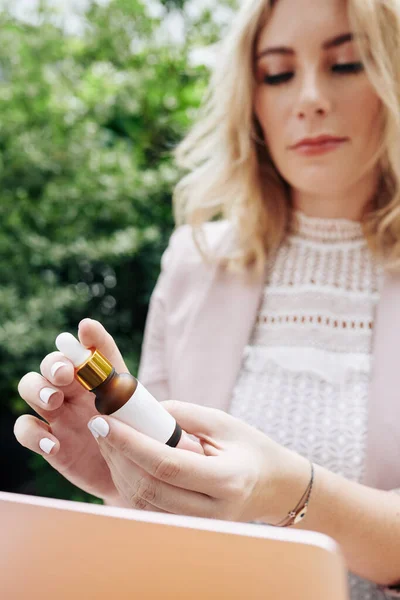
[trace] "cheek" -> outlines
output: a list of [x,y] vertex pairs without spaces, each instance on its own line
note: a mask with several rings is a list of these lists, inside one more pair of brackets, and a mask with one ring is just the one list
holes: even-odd
[[261,92],[256,96],[255,107],[255,113],[262,128],[265,139],[272,153],[281,145],[284,138],[285,123],[289,123],[288,112],[283,101],[278,101],[270,95]]
[[376,120],[380,113],[381,112],[382,104],[380,99],[370,87],[366,87],[358,93],[348,94],[342,108],[341,113],[345,116],[345,120],[349,127],[356,128],[355,133],[362,133],[361,129],[371,131],[371,125],[374,125],[373,129],[376,129]]

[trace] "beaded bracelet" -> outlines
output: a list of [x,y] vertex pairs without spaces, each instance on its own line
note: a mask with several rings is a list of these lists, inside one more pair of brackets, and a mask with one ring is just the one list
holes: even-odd
[[296,524],[303,520],[306,514],[308,509],[308,505],[313,485],[314,477],[314,466],[312,462],[310,462],[311,468],[311,478],[306,490],[303,495],[296,507],[291,511],[288,514],[283,520],[272,526],[279,527],[288,527]]

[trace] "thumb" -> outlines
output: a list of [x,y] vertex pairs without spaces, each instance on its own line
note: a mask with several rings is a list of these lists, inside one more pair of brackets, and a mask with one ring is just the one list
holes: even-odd
[[112,364],[118,373],[130,373],[113,338],[106,330],[100,322],[89,318],[85,318],[79,323],[78,330],[78,336],[80,341],[85,347],[89,348],[93,347],[100,351]]
[[224,432],[227,428],[226,419],[229,419],[229,415],[218,409],[205,407],[200,405],[172,400],[160,402],[163,406],[176,420],[179,424],[186,432],[202,439],[212,438],[216,437],[219,439],[224,439]]

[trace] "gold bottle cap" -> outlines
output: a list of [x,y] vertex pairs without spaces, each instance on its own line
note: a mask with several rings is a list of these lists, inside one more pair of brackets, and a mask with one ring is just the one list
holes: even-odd
[[92,355],[84,364],[80,366],[76,372],[76,378],[86,390],[92,390],[105,381],[112,372],[114,368],[110,362],[97,350],[95,349]]

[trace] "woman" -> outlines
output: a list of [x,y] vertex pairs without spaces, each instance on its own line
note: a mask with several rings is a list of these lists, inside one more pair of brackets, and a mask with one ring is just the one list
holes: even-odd
[[[162,261],[162,272],[152,297],[145,335],[139,378],[160,401],[172,397],[182,400],[165,404],[185,430],[200,438],[206,456],[162,446],[111,418],[94,417],[93,397],[73,381],[73,367],[62,355],[53,352],[42,361],[41,374],[27,373],[19,384],[19,393],[48,423],[26,415],[16,421],[15,434],[22,445],[43,453],[49,463],[75,484],[111,503],[145,509],[237,520],[259,520],[274,525],[304,527],[331,535],[341,544],[351,574],[352,600],[383,597],[377,586],[389,586],[400,579],[400,498],[386,490],[400,486],[393,469],[382,486],[365,485],[368,409],[374,322],[385,272],[399,272],[400,176],[400,63],[399,59],[400,7],[398,0],[276,0],[248,0],[239,12],[218,59],[203,117],[176,151],[178,163],[190,170],[175,190],[175,205],[178,225]],[[115,344],[99,323],[86,318],[79,326],[81,343],[99,348],[121,372],[127,370]]]

